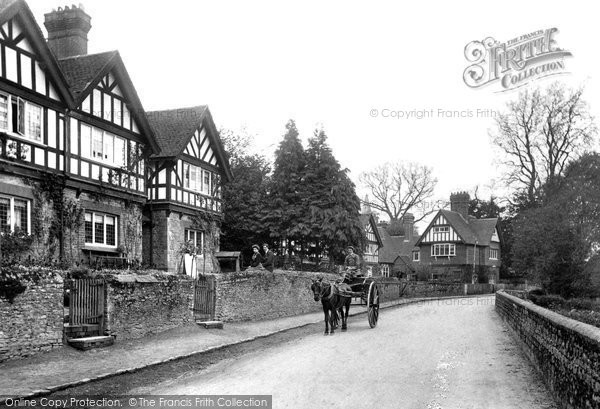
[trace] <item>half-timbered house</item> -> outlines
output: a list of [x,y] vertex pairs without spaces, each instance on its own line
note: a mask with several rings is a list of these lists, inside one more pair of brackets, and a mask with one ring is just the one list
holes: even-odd
[[372,213],[360,214],[360,221],[366,236],[366,245],[363,256],[363,263],[365,267],[370,267],[374,275],[380,275],[379,266],[379,251],[383,244],[377,228],[375,219]]
[[436,279],[466,282],[478,281],[495,282],[498,278],[500,263],[500,238],[498,234],[498,218],[477,219],[468,214],[470,195],[464,191],[450,195],[451,210],[439,210],[417,242],[419,264],[430,268],[431,279]]
[[[192,215],[208,221],[220,214],[220,179],[230,177],[226,157],[208,109],[203,107],[153,113],[151,125],[119,53],[115,51],[87,55],[87,35],[91,27],[91,17],[80,7],[63,7],[46,14],[44,24],[48,32],[47,42],[24,0],[0,0],[0,230],[7,240],[6,233],[21,232],[35,236],[34,252],[36,257],[63,257],[72,261],[115,258],[142,259],[161,268],[174,270],[177,264],[173,251],[185,241],[193,241],[196,247],[203,248],[204,231],[191,221]],[[210,240],[218,245],[218,231],[213,230]],[[144,231],[157,236],[143,236],[143,223],[150,227]],[[181,234],[173,234],[175,224],[181,227]],[[160,230],[167,219],[170,228]]]
[[209,110],[205,105],[171,110],[149,112],[148,116],[160,146],[160,152],[152,156],[150,165],[152,174],[149,180],[148,201],[145,211],[150,221],[144,231],[146,257],[154,264],[161,268],[175,269],[180,261],[182,251],[193,251],[199,258],[196,269],[204,272],[212,271],[216,260],[206,256],[218,251],[218,241],[219,233],[216,222],[221,213],[221,181],[230,179],[231,175],[224,149]]

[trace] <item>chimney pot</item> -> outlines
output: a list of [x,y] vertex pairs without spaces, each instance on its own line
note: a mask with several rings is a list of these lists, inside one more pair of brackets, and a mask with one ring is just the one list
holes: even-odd
[[83,55],[87,54],[87,35],[91,28],[91,18],[82,8],[78,8],[73,4],[71,9],[67,4],[64,8],[58,7],[58,9],[46,14],[44,24],[48,32],[48,45],[58,59],[79,55]]
[[404,233],[405,241],[410,241],[413,239],[414,231],[414,222],[415,218],[413,214],[411,213],[407,213],[403,216],[402,221],[402,222],[404,229]]
[[456,212],[462,215],[465,220],[467,219],[468,215],[468,211],[470,199],[469,193],[465,191],[453,193],[450,196],[451,211]]

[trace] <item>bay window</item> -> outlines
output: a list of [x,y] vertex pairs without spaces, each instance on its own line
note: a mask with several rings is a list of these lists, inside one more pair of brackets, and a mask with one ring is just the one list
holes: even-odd
[[85,244],[99,245],[111,247],[116,247],[117,243],[117,217],[100,213],[90,212],[85,212]]
[[0,232],[13,232],[19,230],[28,234],[30,233],[30,201],[8,196],[0,196]]

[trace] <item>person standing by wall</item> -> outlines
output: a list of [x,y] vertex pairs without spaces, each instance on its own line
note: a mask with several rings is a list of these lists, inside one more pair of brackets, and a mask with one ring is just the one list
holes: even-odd
[[255,244],[252,246],[253,252],[250,266],[253,268],[260,268],[263,261],[263,258],[259,251],[260,249],[258,245]]
[[271,251],[266,243],[264,243],[263,246],[263,250],[265,254],[264,254],[262,263],[264,268],[271,272],[273,272],[274,268],[274,253]]

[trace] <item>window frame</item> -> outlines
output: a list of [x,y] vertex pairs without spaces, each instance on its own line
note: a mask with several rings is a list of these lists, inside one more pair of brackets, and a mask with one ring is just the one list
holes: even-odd
[[[108,167],[119,168],[123,168],[127,167],[128,161],[127,149],[128,139],[110,132],[104,130],[81,121],[79,121],[79,130],[72,130],[69,132],[78,132],[79,142],[81,146],[78,157],[101,164]],[[123,141],[123,147],[122,152],[123,160],[122,164],[116,162],[115,148],[117,144],[114,142],[118,139]],[[101,157],[96,157],[96,152],[94,148],[95,139],[99,132],[101,135],[101,139],[100,144],[102,148]],[[112,138],[112,152],[110,156],[111,160],[108,160],[105,147],[106,147],[107,135]],[[84,127],[90,128],[89,141],[89,145],[87,148],[83,146],[83,141]]]
[[420,250],[413,250],[412,253],[412,261],[420,261]]
[[[88,210],[84,210],[84,246],[89,247],[103,247],[109,249],[116,249],[119,245],[119,217],[113,214]],[[113,218],[114,224],[114,245],[107,244],[107,218]],[[102,216],[103,236],[103,242],[96,242],[96,216]],[[86,223],[89,223],[86,219],[89,214],[91,217],[91,241],[87,241]]]
[[389,277],[390,275],[390,268],[388,264],[381,264],[381,270],[380,268],[381,274],[381,275],[385,277]]
[[[195,253],[201,256],[204,252],[204,233],[203,231],[191,228],[185,228],[184,231],[184,243],[187,243],[191,239],[196,250]],[[200,236],[200,243],[198,243],[198,236]],[[193,240],[191,237],[193,233]]]
[[[456,245],[453,243],[436,243],[431,246],[431,256],[434,257],[455,257],[456,255]],[[438,249],[442,249],[446,247],[444,246],[448,246],[448,254],[435,254],[438,253],[440,252],[435,250]]]
[[0,96],[6,97],[7,101],[6,126],[6,128],[4,128],[0,127],[0,131],[7,132],[12,132],[12,98],[11,94],[4,92],[0,92]]
[[[490,248],[489,251],[489,259],[492,260],[498,260],[498,249]],[[492,254],[495,254],[495,257],[492,256]]]
[[[213,178],[216,173],[199,166],[197,166],[185,161],[182,162],[183,172],[183,188],[196,194],[199,194],[210,197],[216,197],[213,191]],[[195,179],[191,177],[193,172],[195,176]],[[209,183],[205,183],[206,180]]]
[[[16,221],[15,212],[15,200],[22,201],[26,203],[27,211],[27,226],[25,232],[27,235],[31,235],[31,200],[26,198],[12,196],[4,194],[0,194],[0,198],[9,199],[9,215],[10,220],[8,224],[9,226],[9,231],[7,232],[14,233],[15,231],[15,219]],[[0,226],[0,235],[5,233]],[[23,231],[22,227],[20,231]]]

